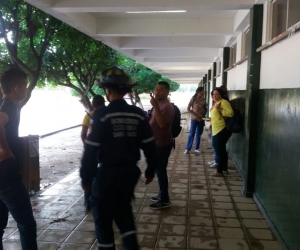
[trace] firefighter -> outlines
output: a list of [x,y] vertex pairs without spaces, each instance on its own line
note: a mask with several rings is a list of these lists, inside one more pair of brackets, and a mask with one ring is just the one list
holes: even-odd
[[[140,149],[143,149],[147,162],[147,167],[145,171],[145,184],[150,183],[153,179],[155,173],[156,157],[156,147],[155,140],[148,122],[142,110],[132,105],[128,105],[123,98],[125,94],[131,92],[133,86],[127,73],[118,67],[113,67],[104,71],[98,85],[104,89],[107,99],[110,103],[106,108],[94,111],[91,123],[91,132],[88,136],[82,162],[80,173],[82,180],[82,186],[85,191],[93,190],[90,199],[91,208],[94,219],[96,233],[98,244],[98,249],[113,250],[115,249],[113,225],[114,220],[119,229],[123,240],[124,249],[129,250],[133,250],[138,249],[133,213],[132,212],[131,201],[134,195],[134,188],[140,178],[141,172],[136,163],[140,160]],[[96,154],[98,154],[98,167],[93,164],[93,160]],[[91,188],[89,182],[91,176],[95,176]]]

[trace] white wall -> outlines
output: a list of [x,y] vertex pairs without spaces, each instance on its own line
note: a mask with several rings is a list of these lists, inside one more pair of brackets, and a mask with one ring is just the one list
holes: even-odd
[[260,89],[271,89],[294,88],[300,88],[300,33],[298,33],[293,36],[263,51],[262,50],[261,72],[260,85]]
[[227,85],[227,89],[230,90],[246,90],[247,84],[247,73],[248,61],[246,61],[239,65],[238,65],[234,68],[228,71]]
[[216,79],[216,87],[220,87],[222,84],[222,75],[220,76]]

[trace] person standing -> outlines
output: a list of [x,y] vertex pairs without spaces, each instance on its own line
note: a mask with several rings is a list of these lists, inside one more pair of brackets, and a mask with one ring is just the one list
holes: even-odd
[[202,133],[205,125],[203,119],[201,118],[204,118],[206,114],[206,109],[207,105],[206,101],[204,97],[204,88],[202,87],[198,87],[195,94],[194,95],[191,99],[188,105],[187,110],[191,115],[191,121],[190,130],[186,147],[184,154],[189,154],[193,144],[195,133],[196,131],[196,138],[195,151],[196,153],[200,153],[200,141]]
[[[82,123],[81,135],[81,139],[84,145],[85,145],[85,141],[87,137],[88,132],[90,127],[90,121],[94,111],[100,108],[105,107],[105,99],[100,95],[95,95],[93,98],[92,103],[93,111],[90,112],[85,115],[83,120]],[[84,205],[87,211],[91,209],[90,206],[89,198],[91,194],[91,191],[87,191],[85,192],[84,193]],[[97,160],[95,156],[95,163],[97,166]],[[91,177],[91,183],[92,181],[93,177],[92,179]]]
[[95,95],[93,98],[92,103],[93,111],[89,112],[85,115],[83,120],[82,123],[81,135],[81,139],[83,143],[84,144],[87,137],[88,132],[90,125],[90,120],[95,110],[97,109],[105,106],[105,99],[100,95]]
[[170,206],[170,201],[168,191],[168,181],[167,170],[168,160],[173,146],[172,125],[173,120],[175,111],[173,106],[168,99],[170,88],[170,84],[164,81],[162,81],[157,83],[155,90],[155,96],[150,94],[151,98],[150,102],[153,107],[153,109],[151,113],[149,122],[156,140],[157,148],[157,165],[156,174],[158,179],[159,187],[159,194],[156,196],[150,198],[154,203],[149,206],[150,209],[160,209],[165,208]]
[[223,170],[228,174],[227,168],[228,162],[228,154],[226,148],[226,144],[232,133],[227,130],[225,121],[223,117],[231,117],[235,114],[230,104],[228,101],[224,99],[223,92],[220,88],[216,88],[213,92],[214,105],[211,110],[212,135],[212,141],[215,154],[216,164],[217,171],[211,173],[212,176],[219,177],[223,176]]
[[3,250],[2,239],[8,220],[8,213],[10,212],[17,224],[20,235],[21,246],[23,250],[37,250],[36,231],[36,223],[34,219],[32,209],[28,192],[21,178],[19,163],[20,154],[20,143],[18,135],[20,116],[20,112],[17,104],[26,97],[27,91],[27,74],[18,68],[10,68],[1,74],[1,89],[3,96],[3,100],[0,109],[0,235],[1,237],[0,250]]
[[[82,160],[82,166],[80,170],[80,175],[82,179],[82,186],[85,191],[93,190],[90,199],[91,208],[94,219],[97,239],[98,243],[98,249],[115,250],[113,226],[113,219],[120,230],[123,241],[125,250],[137,250],[138,248],[133,214],[132,213],[131,200],[134,196],[134,188],[139,179],[141,172],[136,165],[140,158],[140,149],[143,149],[147,162],[147,167],[145,171],[146,184],[150,183],[153,179],[155,174],[156,160],[156,149],[155,140],[148,122],[142,110],[132,105],[128,105],[123,98],[125,94],[131,92],[133,86],[127,73],[118,67],[113,67],[103,72],[99,85],[104,89],[107,99],[111,103],[105,108],[96,110],[91,121],[92,129],[85,142],[85,149]],[[94,159],[97,153],[99,164],[95,169]],[[90,180],[91,176],[95,176],[91,188],[90,185]]]

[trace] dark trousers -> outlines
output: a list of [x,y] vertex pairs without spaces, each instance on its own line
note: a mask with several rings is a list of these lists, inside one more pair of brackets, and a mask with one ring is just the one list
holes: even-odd
[[21,245],[23,250],[37,250],[36,233],[36,223],[33,216],[31,205],[27,190],[22,180],[6,183],[0,183],[0,233],[1,239],[0,246],[0,250],[3,250],[2,239],[5,227],[6,227],[8,219],[8,212],[10,212],[12,216],[17,223],[17,226],[19,230],[20,236]]
[[98,250],[115,250],[113,224],[114,220],[119,229],[122,237],[125,250],[139,250],[137,241],[134,220],[131,204],[130,204],[134,194],[134,189],[141,173],[139,168],[135,166],[130,168],[126,167],[115,167],[105,166],[98,169],[97,177],[94,180],[92,186],[92,193],[90,199],[92,213],[94,218],[96,234],[98,243]]
[[222,173],[222,171],[227,171],[228,161],[228,154],[226,148],[226,144],[232,133],[230,132],[225,128],[224,129],[214,136],[212,142],[216,157],[215,157],[217,164],[218,162],[217,171],[218,173]]
[[160,190],[158,196],[162,201],[163,202],[169,202],[168,186],[168,182],[167,169],[168,161],[173,145],[174,144],[172,144],[162,147],[157,147],[157,163],[156,174],[158,179],[159,187]]

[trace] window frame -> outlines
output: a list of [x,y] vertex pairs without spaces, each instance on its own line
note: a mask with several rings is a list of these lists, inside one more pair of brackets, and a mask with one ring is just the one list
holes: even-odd
[[[229,66],[230,68],[234,67],[236,63],[237,49],[237,42],[235,42],[230,48],[230,57]],[[233,59],[234,57],[234,61]]]

